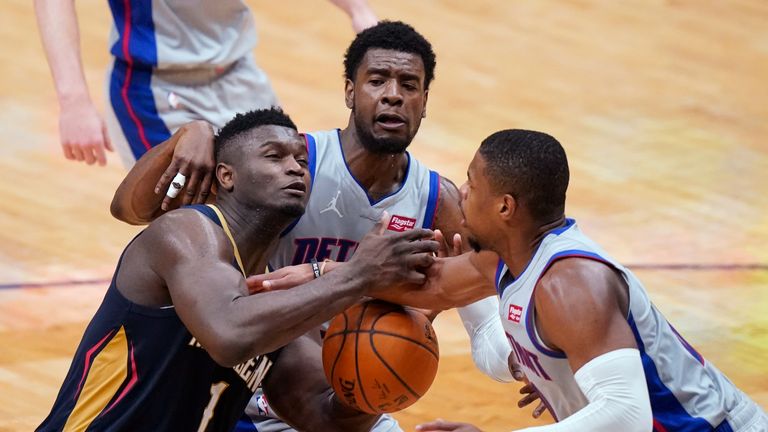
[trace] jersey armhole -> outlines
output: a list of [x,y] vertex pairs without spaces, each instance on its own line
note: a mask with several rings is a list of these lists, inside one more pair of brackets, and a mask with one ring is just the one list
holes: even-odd
[[426,229],[433,229],[437,213],[437,206],[439,201],[440,191],[440,176],[437,172],[430,170],[429,172],[430,176],[429,185],[429,192],[425,214],[422,227]]

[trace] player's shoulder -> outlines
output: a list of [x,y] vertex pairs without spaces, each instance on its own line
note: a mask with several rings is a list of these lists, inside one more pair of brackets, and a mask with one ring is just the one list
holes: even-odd
[[621,283],[620,278],[614,268],[604,262],[577,256],[560,259],[551,264],[537,281],[535,294],[537,302],[556,303],[569,303],[573,301],[580,301],[596,295],[601,296],[608,295],[614,292],[613,286]]
[[336,128],[331,129],[310,131],[301,132],[301,135],[305,137],[305,139],[323,143],[327,141],[335,141],[339,140],[340,129]]
[[166,250],[171,249],[181,249],[198,248],[203,244],[213,244],[222,243],[226,240],[220,227],[209,217],[199,210],[193,207],[183,207],[169,212],[159,217],[149,225],[142,236],[153,247]]
[[448,178],[438,174],[439,180],[440,193],[452,199],[456,199],[457,203],[460,197],[459,189],[453,181]]

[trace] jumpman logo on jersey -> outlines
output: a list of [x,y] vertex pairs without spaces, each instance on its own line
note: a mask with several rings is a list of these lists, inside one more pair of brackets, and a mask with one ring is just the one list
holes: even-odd
[[320,214],[324,213],[328,211],[332,210],[341,218],[343,218],[343,216],[339,211],[337,208],[337,201],[342,191],[338,190],[336,196],[332,198],[327,207],[324,209],[320,211]]

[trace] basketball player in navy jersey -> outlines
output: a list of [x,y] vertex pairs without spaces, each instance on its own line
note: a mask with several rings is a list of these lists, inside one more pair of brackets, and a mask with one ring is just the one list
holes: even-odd
[[[270,263],[277,276],[288,275],[280,281],[269,281],[276,286],[291,286],[314,277],[309,266],[285,267],[317,260],[348,261],[365,232],[370,229],[384,210],[391,215],[387,229],[394,232],[421,227],[442,229],[448,236],[460,230],[459,194],[455,185],[423,165],[406,151],[425,116],[429,87],[434,77],[435,55],[429,42],[411,27],[401,22],[383,22],[360,33],[349,46],[345,58],[345,101],[351,111],[348,125],[342,130],[335,129],[306,134],[313,185],[307,212],[283,234]],[[188,183],[175,201],[164,195],[172,179],[180,169],[183,174],[199,170],[177,159],[176,153],[211,153],[210,126],[192,122],[167,142],[150,152],[137,163],[118,189],[111,209],[117,218],[135,224],[146,223],[181,202],[203,202],[209,192],[200,182]],[[507,363],[511,350],[497,319],[489,319],[499,306],[495,296],[459,310],[464,324],[471,336],[475,363],[486,374],[500,381],[511,381],[513,377]],[[252,282],[260,287],[262,279],[253,277]],[[536,408],[535,416],[543,411],[544,405]],[[324,265],[330,270],[335,263]]]
[[361,242],[350,266],[291,291],[276,291],[249,295],[244,276],[264,271],[273,244],[290,222],[304,212],[310,185],[308,153],[292,121],[276,108],[236,116],[216,137],[217,205],[197,205],[176,210],[157,219],[131,241],[122,254],[104,300],[86,330],[54,406],[38,430],[231,431],[254,391],[262,384],[266,394],[275,394],[271,404],[290,424],[304,431],[367,430],[378,418],[343,407],[325,382],[318,343],[308,332],[351,305],[403,279],[419,283],[426,278],[418,269],[429,265],[438,246],[430,231],[421,229],[385,236],[386,220],[382,220]]
[[[580,231],[575,221],[565,216],[565,199],[570,174],[565,153],[559,142],[545,133],[522,130],[506,130],[495,133],[484,140],[469,166],[467,182],[461,187],[463,216],[469,242],[477,252],[439,260],[431,267],[428,288],[443,290],[440,298],[453,298],[458,304],[493,293],[494,284],[501,301],[501,320],[517,360],[559,423],[524,429],[528,432],[588,431],[595,432],[681,432],[685,431],[744,432],[768,431],[767,414],[688,344],[652,304],[640,280]],[[439,420],[416,427],[421,431],[480,431],[472,425]],[[418,304],[430,301],[429,295],[417,300],[420,291],[408,298]],[[461,237],[455,236],[454,251],[461,251]]]

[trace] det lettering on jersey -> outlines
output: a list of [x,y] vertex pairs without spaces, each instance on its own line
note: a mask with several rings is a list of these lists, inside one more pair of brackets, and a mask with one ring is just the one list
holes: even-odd
[[517,362],[534,374],[548,381],[552,380],[551,378],[544,369],[539,360],[538,355],[529,351],[520,344],[508,333],[505,333],[513,349]]
[[520,306],[514,304],[510,304],[509,307],[508,316],[508,320],[515,323],[520,323],[520,322],[522,315],[523,308]]
[[411,230],[415,227],[416,219],[397,215],[393,215],[390,220],[389,224],[387,228],[389,230],[399,232],[403,232],[407,230]]
[[325,237],[321,238],[310,238],[298,238],[294,240],[295,251],[292,261],[292,265],[296,265],[310,262],[312,258],[322,261],[326,259],[330,259],[339,262],[346,261],[354,253],[359,243],[350,239]]

